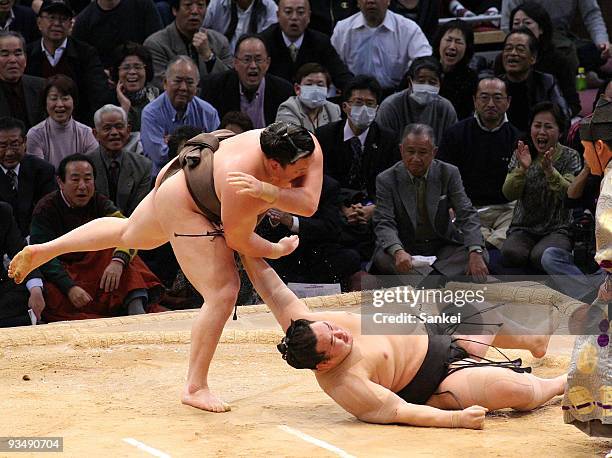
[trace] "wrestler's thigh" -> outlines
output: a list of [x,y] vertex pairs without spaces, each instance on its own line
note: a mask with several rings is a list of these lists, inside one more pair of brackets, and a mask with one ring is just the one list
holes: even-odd
[[530,402],[534,396],[533,378],[526,374],[517,373],[505,368],[495,367],[474,367],[460,370],[448,376],[440,385],[433,396],[428,400],[427,405],[443,409],[460,409],[475,405],[479,405],[492,410],[512,407]]
[[239,281],[234,259],[234,252],[226,244],[224,237],[220,236],[201,236],[191,237],[187,235],[199,235],[216,229],[198,210],[190,195],[182,171],[167,179],[158,189],[155,202],[160,224],[171,243],[175,254],[183,272],[196,289],[204,296],[205,300],[209,302],[219,295],[227,293],[228,288],[233,290],[239,286]]
[[157,213],[155,201],[157,191],[153,190],[141,201],[129,218],[127,226],[122,235],[123,245],[130,247],[137,247],[147,249],[151,249],[160,246],[168,241],[167,235],[160,224]]
[[453,335],[453,339],[457,339],[455,343],[463,348],[473,357],[479,359],[483,358],[487,352],[495,338],[495,335]]

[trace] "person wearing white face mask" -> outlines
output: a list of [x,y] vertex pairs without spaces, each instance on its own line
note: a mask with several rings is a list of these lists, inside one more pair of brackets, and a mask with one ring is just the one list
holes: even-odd
[[297,96],[292,96],[280,105],[276,117],[276,121],[284,121],[299,125],[311,131],[326,124],[340,120],[340,108],[337,104],[327,101],[327,94],[331,79],[327,69],[316,63],[307,63],[298,69],[294,86]]
[[356,249],[360,252],[362,262],[369,262],[374,248],[374,235],[370,224],[376,202],[376,176],[399,160],[399,145],[393,132],[378,125],[375,119],[382,92],[380,85],[374,78],[359,74],[344,87],[342,109],[348,119],[332,122],[316,130],[315,134],[321,145],[324,157],[324,173],[340,182],[341,188],[342,209],[345,219],[340,242]]
[[380,106],[375,121],[380,125],[395,132],[395,137],[399,143],[401,132],[406,125],[413,123],[425,124],[431,126],[435,134],[435,141],[439,142],[445,130],[457,122],[457,115],[451,102],[439,95],[442,72],[441,64],[434,58],[430,56],[415,59],[411,66],[405,79],[407,88],[385,99]]

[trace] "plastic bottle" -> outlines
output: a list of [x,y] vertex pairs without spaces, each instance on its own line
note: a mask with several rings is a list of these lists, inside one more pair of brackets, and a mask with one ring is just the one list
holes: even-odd
[[579,67],[578,69],[578,73],[576,77],[576,90],[578,91],[582,91],[587,89],[587,84],[585,71],[584,67]]

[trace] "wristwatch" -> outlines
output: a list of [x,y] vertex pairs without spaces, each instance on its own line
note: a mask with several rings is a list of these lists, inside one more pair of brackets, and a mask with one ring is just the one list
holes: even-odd
[[473,249],[470,253],[476,253],[482,255],[484,251],[482,248],[477,248]]

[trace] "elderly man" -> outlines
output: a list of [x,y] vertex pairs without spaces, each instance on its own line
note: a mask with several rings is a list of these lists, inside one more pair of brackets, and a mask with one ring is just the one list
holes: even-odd
[[271,60],[269,72],[292,82],[295,81],[295,75],[302,65],[309,63],[317,63],[326,68],[329,72],[334,85],[341,90],[353,76],[332,46],[329,37],[322,33],[309,28],[311,13],[309,0],[280,0],[278,11],[278,23],[271,26],[261,33],[269,51]]
[[270,65],[270,57],[265,44],[261,37],[256,35],[244,35],[237,41],[234,63],[234,70],[230,70],[223,73],[214,75],[202,80],[202,98],[208,101],[218,110],[221,117],[231,111],[241,111],[249,116],[255,128],[261,128],[275,121],[276,116],[279,106],[294,94],[292,85],[288,81],[267,73]]
[[[509,120],[522,132],[527,132],[531,107],[541,101],[550,101],[559,106],[565,116],[569,117],[570,113],[568,106],[560,91],[555,79],[552,75],[535,70],[534,66],[537,59],[537,40],[529,29],[523,27],[512,31],[506,36],[502,53],[502,64],[505,73],[501,76],[507,83],[508,94],[513,101],[507,112]],[[559,126],[563,129],[567,126]]]
[[97,51],[91,46],[69,36],[74,14],[69,6],[62,0],[45,0],[39,10],[37,24],[42,36],[41,40],[30,43],[27,48],[27,64],[25,74],[46,78],[58,74],[63,74],[71,78],[76,83],[78,91],[78,101],[74,115],[78,121],[91,125],[95,110],[111,99],[107,84],[107,79],[104,73]]
[[500,250],[507,233],[512,218],[514,203],[509,203],[501,191],[507,174],[509,164],[521,133],[508,120],[506,113],[511,103],[511,99],[508,95],[506,83],[498,78],[483,78],[478,84],[474,98],[475,113],[473,117],[463,120],[446,130],[438,149],[437,159],[458,166],[466,193],[478,211],[485,242]]
[[[278,258],[294,251],[298,243],[297,236],[285,238],[276,243],[270,243],[253,233],[259,217],[271,208],[301,216],[312,216],[317,209],[322,185],[322,153],[314,137],[303,128],[279,121],[263,130],[252,130],[220,142],[214,135],[203,134],[189,141],[179,155],[162,170],[151,193],[144,199],[129,219],[107,218],[94,221],[48,243],[29,246],[14,258],[9,267],[9,276],[19,282],[34,268],[64,253],[95,250],[118,246],[151,249],[171,240],[173,250],[186,277],[204,298],[205,302],[192,330],[190,367],[182,398],[183,403],[206,410],[218,412],[228,410],[229,406],[211,392],[207,379],[211,360],[224,325],[230,315],[239,291],[239,281],[234,259],[234,250],[246,256]],[[226,137],[227,131],[217,133]]]
[[[419,124],[411,124],[406,127],[400,148],[402,160],[378,176],[376,182],[378,199],[373,219],[378,248],[372,260],[378,271],[385,274],[441,274],[445,279],[469,274],[479,281],[484,281],[488,273],[485,257],[484,244],[477,213],[465,193],[458,169],[454,166],[434,159],[437,150],[431,126]],[[425,256],[435,256],[436,260],[430,268],[421,266],[415,269],[413,259],[414,255]],[[451,221],[450,208],[456,213],[456,222]]]
[[211,0],[204,22],[204,26],[215,30],[223,34],[229,41],[232,52],[237,48],[237,42],[242,35],[259,33],[277,21],[276,13],[277,11],[277,6],[274,0]]
[[42,78],[24,75],[26,64],[25,41],[19,33],[10,31],[0,31],[0,116],[11,116],[21,120],[28,129],[42,121],[46,116],[42,108],[40,100],[44,82]]
[[178,126],[189,125],[199,128],[206,133],[218,128],[220,120],[216,109],[207,102],[196,96],[199,79],[199,70],[191,58],[179,55],[169,62],[164,80],[164,92],[157,98],[143,109],[141,121],[141,137],[144,153],[153,162],[152,176],[155,177],[168,160],[168,147],[165,140]]
[[2,2],[0,5],[0,30],[7,31],[9,30],[20,33],[24,38],[27,43],[36,40],[39,36],[36,26],[36,16],[30,7],[17,4],[15,0],[8,0]]
[[151,176],[152,162],[147,158],[134,152],[123,149],[130,138],[130,129],[125,111],[120,107],[112,105],[106,105],[96,111],[94,118],[95,127],[93,132],[100,145],[97,150],[88,154],[94,164],[96,191],[109,197],[112,202],[118,207],[122,214],[129,217],[151,189]]
[[[85,319],[142,313],[160,310],[154,305],[161,294],[161,284],[136,255],[133,249],[113,247],[102,251],[90,251],[83,253],[72,253],[52,258],[40,267],[45,278],[47,303],[42,315],[46,322]],[[72,154],[63,159],[58,167],[58,182],[60,189],[47,195],[38,204],[33,214],[31,243],[41,243],[53,239],[96,218],[108,216],[120,219],[124,217],[108,198],[95,191],[94,166],[88,157],[80,154]]]
[[148,48],[152,55],[155,73],[154,84],[161,88],[163,83],[164,75],[168,62],[178,55],[189,55],[197,65],[201,76],[231,69],[233,60],[227,39],[220,33],[211,29],[201,29],[203,19],[206,13],[207,0],[172,0],[172,11],[176,20],[163,29],[148,37],[143,44]]
[[258,291],[287,335],[277,347],[291,367],[312,369],[319,385],[341,407],[361,420],[370,423],[457,428],[483,429],[486,411],[507,408],[523,411],[534,409],[565,390],[566,374],[550,379],[543,379],[530,374],[528,369],[520,367],[520,360],[499,362],[480,361],[490,346],[529,349],[534,356],[542,357],[545,353],[549,336],[521,335],[514,334],[525,329],[505,319],[497,335],[468,336],[441,334],[430,325],[415,327],[414,332],[388,335],[362,335],[362,324],[368,317],[344,312],[313,312],[288,289],[263,259],[246,258],[244,264]]
[[457,114],[451,102],[438,94],[442,78],[442,68],[438,60],[430,56],[416,58],[410,66],[407,77],[407,88],[386,98],[382,103],[377,113],[376,121],[381,126],[395,132],[398,144],[401,140],[402,132],[405,126],[412,123],[420,123],[429,125],[434,129],[436,143],[439,143],[445,130],[457,122]]
[[355,74],[364,74],[375,77],[387,93],[393,92],[399,85],[402,78],[408,70],[413,60],[418,57],[432,55],[432,49],[426,37],[418,25],[411,20],[388,10],[390,0],[359,0],[358,4],[361,11],[348,18],[341,21],[336,24],[331,40],[332,44],[351,72]]
[[0,199],[10,204],[13,209],[13,215],[24,239],[30,234],[30,223],[33,211],[38,201],[47,194],[56,189],[54,180],[55,170],[48,162],[38,157],[26,154],[26,132],[24,124],[20,120],[9,117],[2,117],[0,121]]

